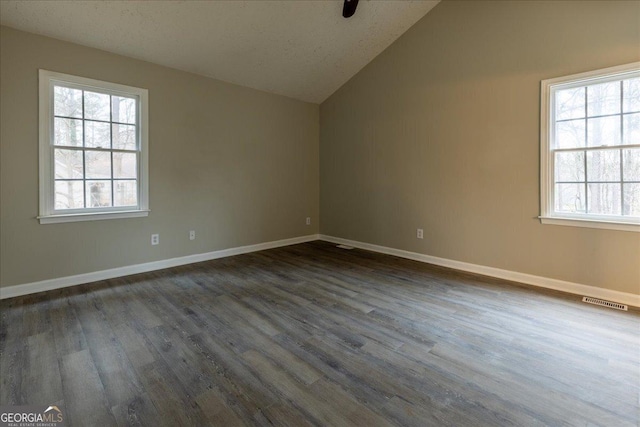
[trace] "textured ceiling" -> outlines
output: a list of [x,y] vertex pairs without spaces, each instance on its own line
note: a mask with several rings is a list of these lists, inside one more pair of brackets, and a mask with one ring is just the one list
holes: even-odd
[[262,90],[316,103],[323,101],[436,5],[438,1],[360,1],[356,14],[350,19],[341,18],[342,1],[104,1],[18,1],[0,0],[0,23],[7,26],[72,42]]

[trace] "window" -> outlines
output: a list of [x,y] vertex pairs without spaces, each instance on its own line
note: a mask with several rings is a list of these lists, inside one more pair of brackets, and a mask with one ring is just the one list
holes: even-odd
[[148,216],[148,150],[147,133],[148,111],[147,90],[47,71],[40,69],[40,213],[39,217],[40,223],[47,223],[143,216]]
[[636,231],[640,231],[640,62],[571,76],[542,81],[541,103],[541,223]]

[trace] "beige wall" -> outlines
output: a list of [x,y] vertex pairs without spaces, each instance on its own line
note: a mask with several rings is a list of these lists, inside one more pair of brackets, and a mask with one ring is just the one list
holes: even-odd
[[[319,119],[318,106],[229,84],[92,49],[2,27],[0,34],[0,234],[0,286],[8,286],[221,249],[318,233],[318,149]],[[40,225],[35,218],[38,212],[38,68],[145,88],[149,89],[150,111],[150,216],[146,218]],[[160,245],[151,247],[151,233],[160,233]],[[196,230],[197,240],[189,241],[188,230]],[[306,216],[313,217],[312,226],[305,226]]]
[[[447,258],[640,294],[640,234],[626,232],[543,225],[536,219],[539,209],[539,80],[640,60],[640,2],[480,2],[444,1],[321,106],[319,123],[317,106],[229,84],[92,49],[2,27],[0,31],[0,287],[316,233],[320,172],[321,228],[325,234]],[[150,178],[151,214],[148,218],[42,225],[35,220],[38,210],[37,144],[37,72],[41,68],[150,89]],[[161,234],[161,245],[152,247],[149,243],[151,233]],[[415,239],[416,227],[425,229],[425,240]],[[196,241],[188,241],[188,229],[197,231]],[[306,215],[314,219],[312,227],[303,225]],[[322,144],[318,161],[318,134]]]
[[[640,293],[640,233],[543,225],[535,218],[539,213],[539,80],[632,62],[640,60],[640,2],[443,1],[321,106],[320,156],[321,208],[321,233],[461,261],[633,293]],[[424,240],[416,239],[416,228],[424,228]]]

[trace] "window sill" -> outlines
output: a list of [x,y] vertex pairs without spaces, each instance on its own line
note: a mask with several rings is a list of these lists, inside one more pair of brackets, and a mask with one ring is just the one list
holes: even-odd
[[581,227],[589,228],[606,229],[635,232],[640,232],[640,222],[627,222],[611,220],[595,219],[597,218],[590,219],[558,217],[540,216],[539,218],[542,224]]
[[92,221],[99,220],[106,220],[128,218],[145,217],[149,215],[150,210],[132,210],[130,211],[98,212],[94,213],[63,214],[44,216],[38,216],[37,218],[41,224],[63,223],[70,222]]

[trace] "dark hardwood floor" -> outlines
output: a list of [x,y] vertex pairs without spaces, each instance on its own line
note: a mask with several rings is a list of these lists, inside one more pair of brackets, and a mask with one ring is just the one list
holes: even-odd
[[637,426],[640,412],[640,312],[623,312],[582,304],[578,296],[547,291],[359,250],[345,251],[325,242],[313,242],[1,301],[0,343],[1,405],[59,404],[70,426],[143,425],[147,426],[218,425],[450,426]]

